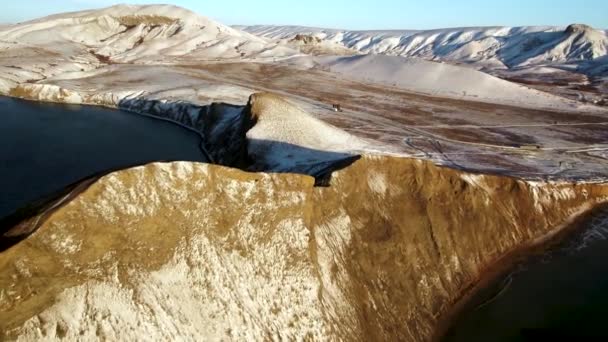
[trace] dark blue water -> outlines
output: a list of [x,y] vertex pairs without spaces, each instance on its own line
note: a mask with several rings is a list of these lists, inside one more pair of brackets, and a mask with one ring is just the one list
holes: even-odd
[[530,259],[509,276],[497,282],[474,298],[471,302],[471,306],[458,317],[445,341],[526,341],[559,340],[582,341],[593,340],[608,341],[608,210],[595,214],[582,231],[551,251]]
[[156,161],[206,161],[199,148],[200,137],[195,133],[172,123],[122,111],[88,106],[62,105],[31,102],[0,97],[0,219],[40,198],[54,193],[73,183],[98,173]]

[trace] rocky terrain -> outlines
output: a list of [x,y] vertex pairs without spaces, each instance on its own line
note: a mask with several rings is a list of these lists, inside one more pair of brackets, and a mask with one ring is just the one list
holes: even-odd
[[[606,158],[608,113],[604,108],[557,96],[461,66],[390,56],[357,56],[367,52],[397,53],[403,46],[383,51],[363,51],[363,43],[348,45],[339,37],[356,36],[337,32],[333,38],[312,35],[260,37],[218,23],[173,6],[118,6],[96,11],[62,14],[0,29],[0,93],[29,100],[107,106],[170,121],[197,132],[208,164],[188,162],[155,163],[93,177],[24,212],[0,222],[0,340],[56,339],[84,340],[125,339],[248,339],[391,340],[424,341],[439,339],[461,304],[490,276],[530,250],[560,237],[592,210],[608,203]],[[554,56],[544,45],[598,38],[591,55],[581,46],[565,56],[564,61],[601,60],[602,32],[576,25],[562,31],[546,29],[503,29],[504,33],[544,37],[526,60],[502,60],[509,50],[509,39],[489,61],[532,65],[538,56]],[[463,30],[432,39],[464,40],[470,34]],[[408,32],[406,36],[417,41],[432,34]],[[343,112],[332,112],[332,104],[342,104]]]

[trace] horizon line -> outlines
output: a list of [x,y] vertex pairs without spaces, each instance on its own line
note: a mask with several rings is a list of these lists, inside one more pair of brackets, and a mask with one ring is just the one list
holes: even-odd
[[100,10],[120,6],[131,6],[135,7],[144,6],[171,6],[189,11],[199,16],[208,18],[218,23],[231,27],[250,27],[254,26],[293,27],[340,31],[362,32],[371,31],[390,31],[394,32],[401,31],[410,31],[417,32],[443,30],[456,29],[495,28],[529,28],[534,27],[566,28],[571,25],[575,25],[579,24],[588,26],[596,30],[603,31],[608,31],[608,28],[601,28],[581,22],[574,22],[566,25],[544,24],[510,25],[499,24],[495,25],[474,25],[452,26],[416,29],[412,28],[373,28],[355,29],[303,24],[271,24],[267,23],[259,24],[243,24],[239,23],[235,24],[229,24],[215,17],[200,13],[189,8],[168,3],[146,4],[136,4],[121,3],[109,6],[95,7],[86,8],[78,10],[61,12],[54,12],[43,16],[35,17],[21,21],[15,22],[0,22],[0,25],[17,25],[44,18],[57,15],[82,12]]

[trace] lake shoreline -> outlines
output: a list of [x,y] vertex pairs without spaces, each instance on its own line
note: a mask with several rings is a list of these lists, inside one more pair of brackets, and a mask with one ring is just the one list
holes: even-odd
[[461,314],[472,309],[473,300],[481,293],[485,290],[494,287],[496,283],[512,272],[516,266],[527,261],[531,258],[558,246],[570,238],[581,232],[584,227],[596,213],[608,208],[608,204],[604,203],[588,208],[583,208],[572,215],[569,219],[546,234],[516,247],[504,255],[480,272],[480,276],[477,281],[471,284],[459,295],[450,308],[438,321],[437,327],[431,341],[443,341],[448,335]]
[[4,122],[0,144],[5,147],[2,151],[2,158],[6,161],[0,168],[4,177],[1,183],[5,191],[2,205],[0,205],[0,222],[4,222],[24,210],[39,206],[41,201],[53,200],[75,184],[97,175],[160,161],[210,161],[204,150],[202,133],[175,121],[118,108],[81,104],[69,104],[32,100],[0,95],[0,103]]

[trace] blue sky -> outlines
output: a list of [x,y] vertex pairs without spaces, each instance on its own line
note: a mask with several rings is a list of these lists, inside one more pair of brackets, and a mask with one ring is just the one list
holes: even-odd
[[[158,1],[132,1],[128,3],[170,3],[185,7],[227,24],[288,24],[353,29],[423,29],[465,26],[483,26],[504,25],[511,26],[534,25],[567,25],[571,23],[584,23],[599,28],[608,29],[608,0],[503,0],[499,1],[477,0],[317,0],[171,0]],[[17,22],[55,13],[107,6],[125,1],[89,0],[9,0],[3,4],[0,13],[0,22]]]

